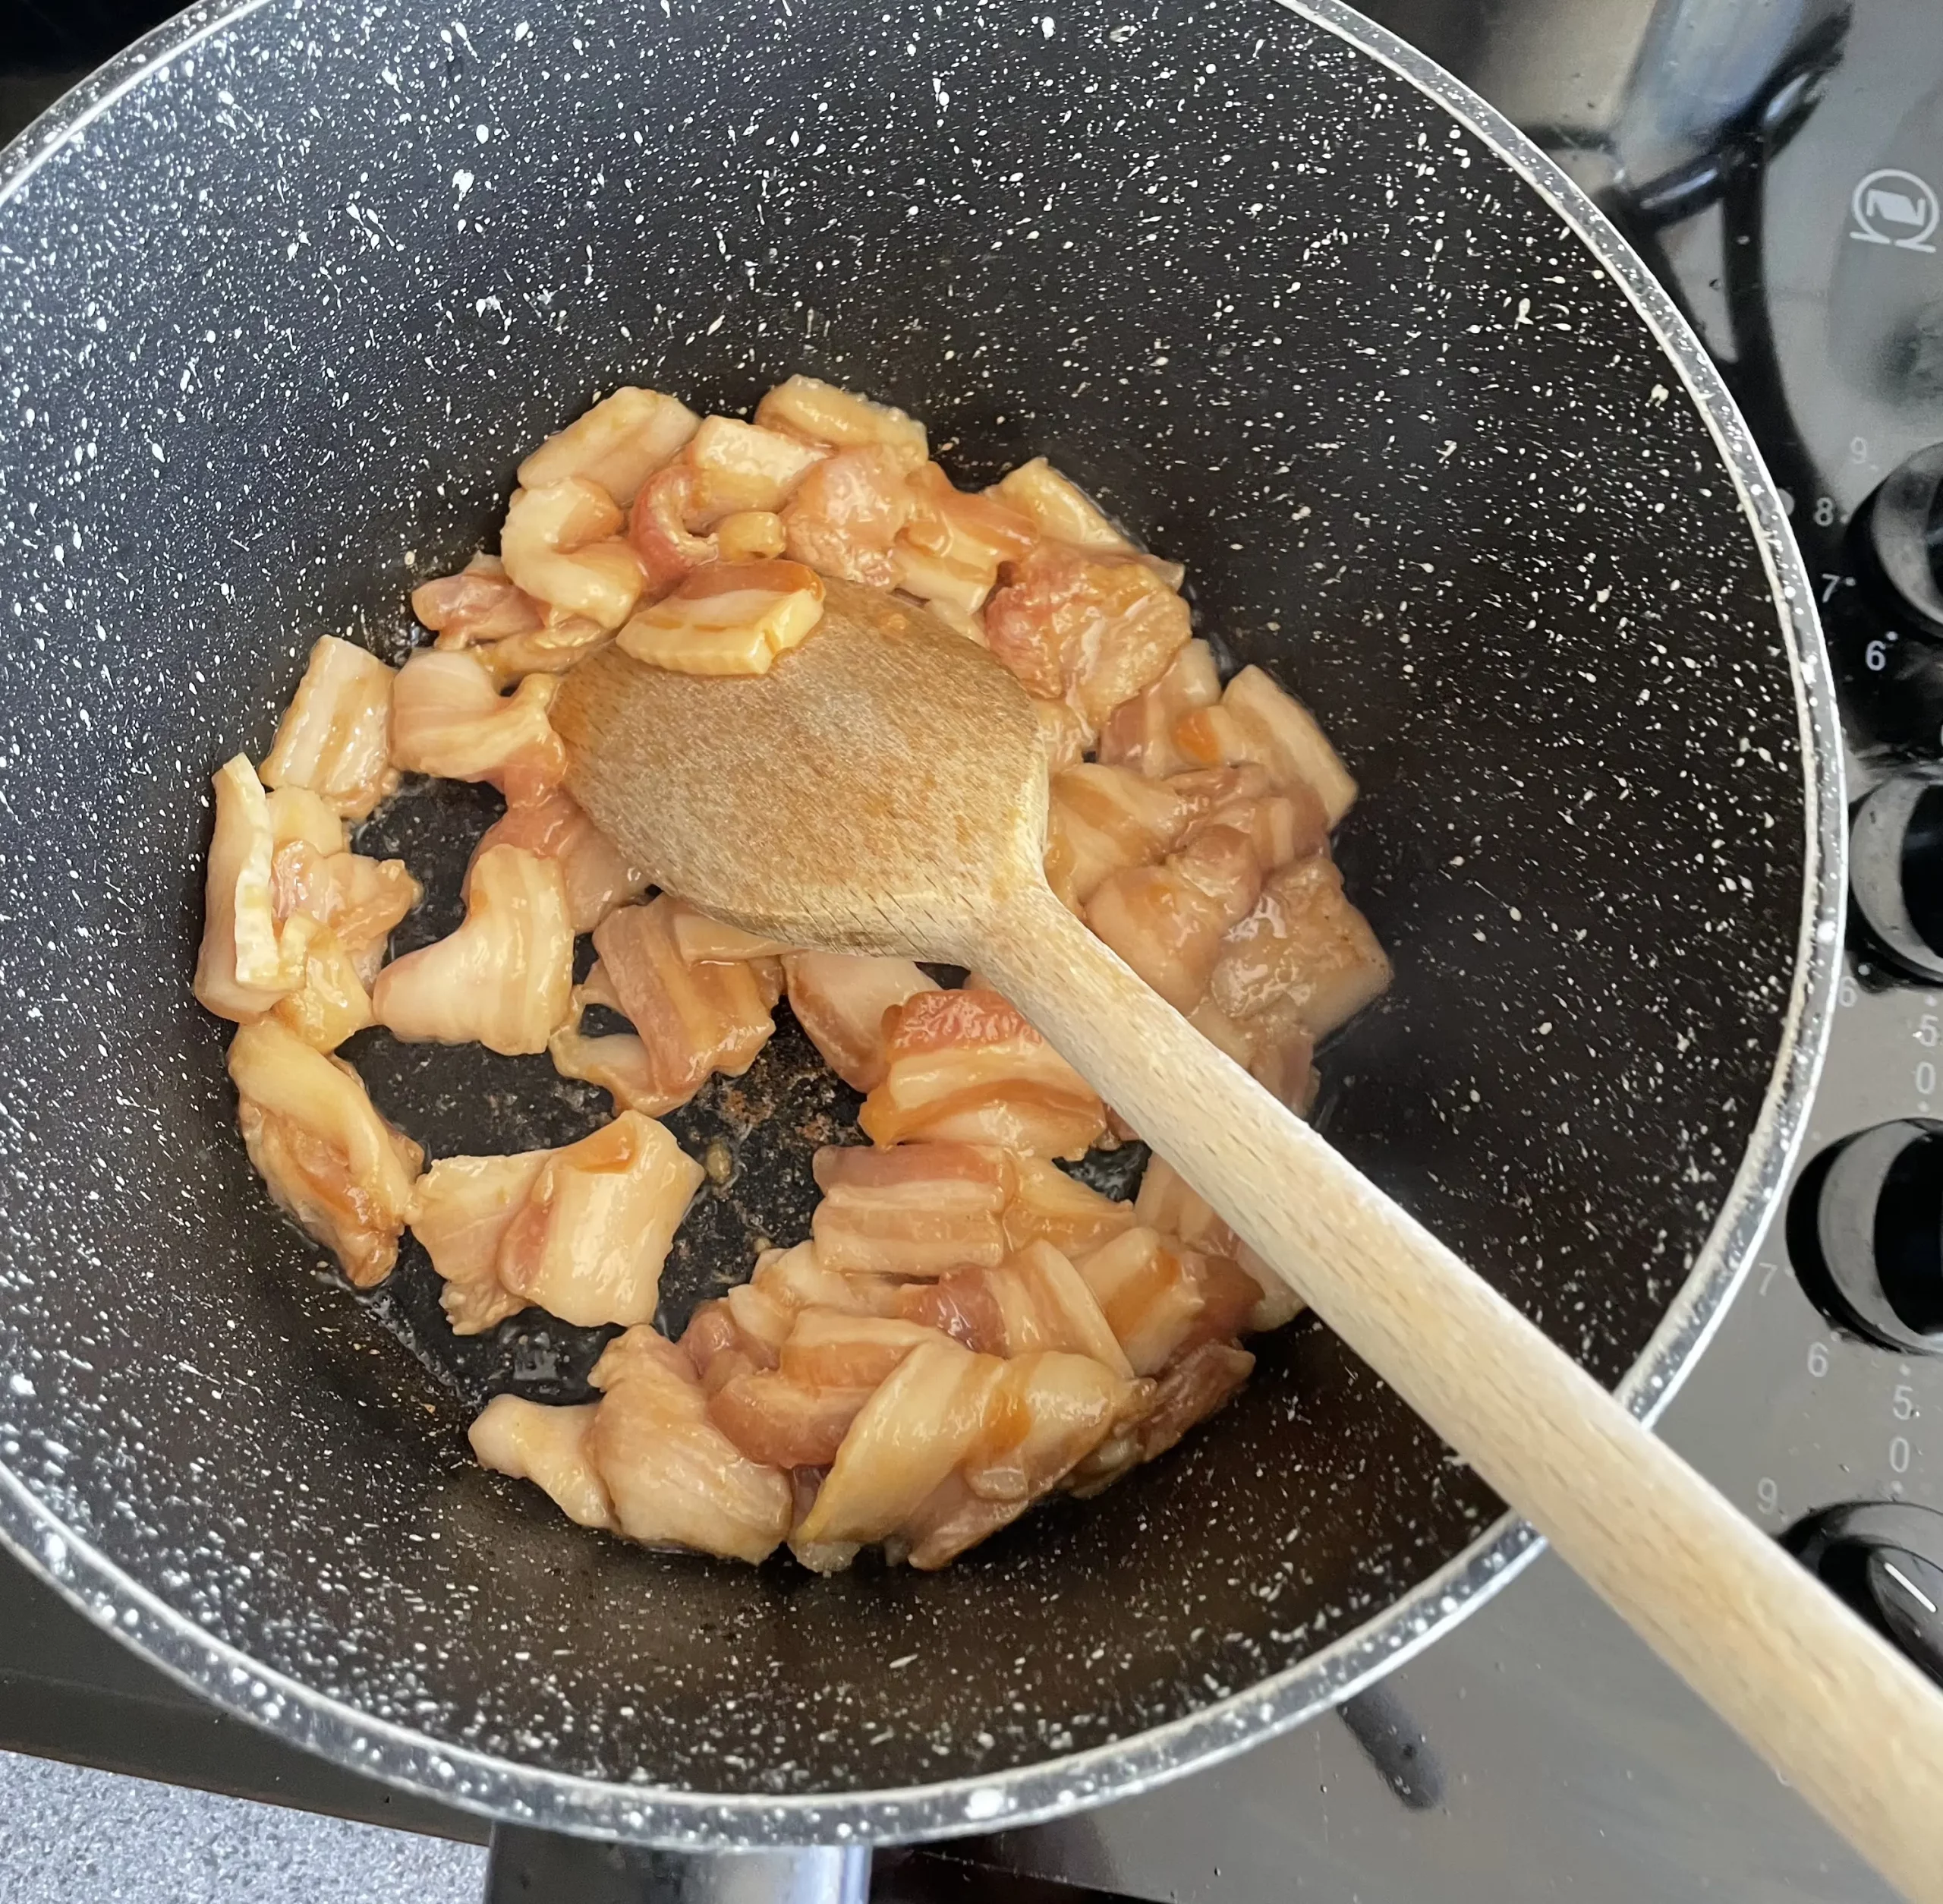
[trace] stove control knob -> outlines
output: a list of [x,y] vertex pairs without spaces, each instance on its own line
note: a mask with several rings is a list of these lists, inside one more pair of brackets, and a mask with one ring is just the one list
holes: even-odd
[[1925,767],[1896,774],[1878,785],[1857,808],[1851,831],[1851,884],[1857,908],[1885,950],[1899,964],[1919,979],[1943,984],[1943,769]]
[[1943,1354],[1943,1125],[1911,1119],[1885,1124],[1861,1132],[1819,1158],[1803,1173],[1790,1203],[1787,1225],[1790,1254],[1808,1295],[1833,1321],[1884,1346],[1910,1354]]
[[1882,1502],[1848,1504],[1822,1511],[1798,1524],[1784,1537],[1784,1543],[1799,1559],[1930,1676],[1943,1683],[1943,1512],[1904,1503]]
[[1894,470],[1874,495],[1869,512],[1869,540],[1875,566],[1895,605],[1919,632],[1943,637],[1943,448],[1937,444],[1919,452]]

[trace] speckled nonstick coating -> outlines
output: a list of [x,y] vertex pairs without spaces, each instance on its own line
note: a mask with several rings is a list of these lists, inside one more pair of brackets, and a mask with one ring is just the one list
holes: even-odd
[[[1353,17],[1268,5],[848,5],[831,0],[458,0],[449,8],[274,0],[181,19],[71,98],[9,153],[0,184],[0,584],[8,728],[0,770],[1,1196],[0,1530],[132,1643],[278,1732],[386,1776],[509,1815],[672,1841],[921,1835],[1123,1792],[1265,1735],[1422,1644],[1531,1551],[1488,1493],[1318,1327],[1292,1328],[1219,1421],[1097,1502],[1040,1514],[937,1577],[867,1568],[836,1580],[648,1554],[572,1530],[535,1493],[472,1467],[462,1429],[486,1386],[571,1393],[589,1341],[527,1323],[455,1352],[420,1259],[363,1303],[274,1215],[234,1135],[219,1027],[188,998],[212,767],[238,745],[259,754],[319,632],[405,645],[407,588],[490,541],[518,454],[606,387],[640,380],[737,409],[797,369],[855,385],[921,414],[961,481],[1045,451],[1192,575],[1203,629],[1312,701],[1365,785],[1340,845],[1349,882],[1397,959],[1395,990],[1326,1054],[1327,1129],[1349,1154],[1643,1409],[1681,1372],[1748,1257],[1788,1158],[1823,1033],[1839,883],[1839,771],[1800,572],[1746,437],[1677,321],[1586,206],[1478,102]],[[807,1150],[850,1113],[786,1020],[757,1069],[672,1121],[686,1141],[725,1140],[736,1174],[704,1196],[668,1282],[673,1310],[747,1267],[750,1237],[803,1234]],[[379,1102],[439,1154],[565,1140],[600,1121],[606,1100],[525,1061],[366,1038],[357,1052]],[[440,930],[490,796],[411,788],[365,837],[404,846],[435,889],[408,943]]]

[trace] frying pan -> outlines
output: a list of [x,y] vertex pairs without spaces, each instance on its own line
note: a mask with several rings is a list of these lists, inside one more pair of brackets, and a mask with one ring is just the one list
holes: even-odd
[[[1384,33],[1334,5],[801,0],[464,0],[439,11],[357,0],[266,0],[184,14],[68,99],[8,153],[0,186],[0,569],[9,730],[0,777],[1,1195],[0,1534],[105,1625],[221,1703],[342,1762],[513,1821],[667,1845],[754,1846],[933,1836],[1126,1794],[1293,1725],[1427,1643],[1531,1557],[1531,1536],[1318,1326],[1270,1338],[1249,1389],[1181,1449],[1095,1502],[1039,1512],[938,1576],[865,1568],[834,1580],[642,1552],[570,1528],[534,1492],[473,1467],[461,1430],[487,1392],[575,1397],[600,1339],[529,1316],[462,1345],[445,1332],[422,1258],[360,1300],[274,1214],[234,1134],[219,1028],[189,1001],[211,768],[238,745],[258,755],[319,632],[405,648],[407,588],[489,544],[517,457],[602,390],[637,380],[732,409],[802,369],[921,414],[961,481],[1046,452],[1192,576],[1199,621],[1231,660],[1261,661],[1315,705],[1365,789],[1340,843],[1347,881],[1397,959],[1394,991],[1324,1054],[1327,1134],[1644,1414],[1664,1401],[1735,1288],[1787,1171],[1827,1025],[1841,891],[1839,754],[1806,582],[1749,440],[1689,333],[1589,205],[1484,105]],[[846,1130],[853,1106],[783,1016],[764,1058],[670,1120],[688,1147],[725,1146],[663,1285],[669,1322],[807,1223],[809,1152]],[[601,1121],[606,1101],[528,1061],[365,1036],[354,1052],[380,1105],[437,1155],[566,1142]],[[364,835],[428,881],[400,950],[455,923],[458,874],[493,796],[412,787]]]

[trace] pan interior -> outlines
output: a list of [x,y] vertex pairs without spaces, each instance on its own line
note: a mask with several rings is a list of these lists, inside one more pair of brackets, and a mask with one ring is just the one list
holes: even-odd
[[[169,1606],[285,1678],[436,1742],[559,1773],[713,1793],[852,1793],[1002,1773],[1177,1720],[1314,1657],[1466,1549],[1498,1512],[1488,1493],[1318,1327],[1276,1338],[1245,1395],[1192,1443],[1092,1505],[1041,1513],[938,1577],[876,1568],[832,1581],[641,1553],[572,1530],[535,1494],[471,1467],[461,1430],[484,1386],[570,1393],[589,1345],[527,1322],[461,1357],[440,1338],[423,1263],[361,1303],[273,1215],[235,1138],[219,1029],[188,998],[212,768],[238,746],[259,757],[315,637],[339,632],[392,652],[411,638],[405,593],[487,541],[522,449],[617,383],[649,382],[720,408],[801,369],[911,408],[962,481],[1046,452],[1192,577],[1203,629],[1312,701],[1365,787],[1340,843],[1347,881],[1397,960],[1395,990],[1324,1056],[1330,1136],[1608,1382],[1635,1361],[1701,1253],[1752,1133],[1784,1039],[1808,853],[1795,697],[1760,556],[1707,429],[1620,287],[1491,150],[1378,63],[1276,6],[850,8],[830,0],[373,10],[350,0],[268,0],[125,92],[0,201],[0,361],[11,421],[0,488],[11,730],[0,775],[0,991],[6,1011],[0,1454],[66,1527]],[[745,1272],[750,1237],[803,1234],[806,1155],[849,1111],[787,1024],[750,1078],[714,1086],[675,1127],[729,1146],[736,1168],[692,1222],[669,1287],[679,1302]],[[565,1140],[600,1121],[604,1101],[531,1061],[394,1046],[371,1036],[359,1052],[379,1102],[437,1155]],[[431,937],[490,799],[415,789],[374,824],[432,879]]]

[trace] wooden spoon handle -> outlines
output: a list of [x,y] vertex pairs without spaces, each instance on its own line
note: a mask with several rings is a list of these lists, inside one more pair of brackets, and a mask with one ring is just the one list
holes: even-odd
[[1041,888],[1019,895],[972,950],[981,971],[1314,1307],[1661,1656],[1878,1869],[1912,1899],[1943,1899],[1943,1695],[1451,1252],[1205,1039]]

